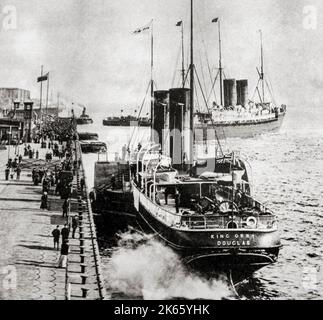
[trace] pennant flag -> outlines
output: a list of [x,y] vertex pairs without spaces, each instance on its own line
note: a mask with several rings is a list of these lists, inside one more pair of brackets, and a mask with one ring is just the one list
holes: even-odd
[[181,26],[183,21],[178,21],[180,22],[177,22],[176,26]]
[[150,24],[143,27],[137,29],[132,33],[135,34],[139,34],[144,32],[150,29],[151,25],[151,23],[148,23]]
[[39,83],[40,82],[47,81],[49,76],[49,71],[48,73],[42,76],[37,78],[37,82]]
[[216,18],[212,20],[212,23],[214,23],[218,22],[219,18]]

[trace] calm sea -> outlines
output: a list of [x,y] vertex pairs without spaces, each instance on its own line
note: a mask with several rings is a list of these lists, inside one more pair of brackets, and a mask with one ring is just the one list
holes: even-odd
[[[238,288],[239,297],[247,299],[323,299],[323,267],[322,263],[323,245],[323,111],[316,108],[304,108],[301,112],[290,107],[280,132],[267,134],[251,139],[232,139],[225,142],[226,146],[230,149],[236,150],[248,160],[252,166],[255,197],[272,209],[278,216],[283,246],[278,263],[263,269],[255,274],[252,280]],[[138,299],[167,299],[177,297],[192,299],[196,298],[217,299],[234,297],[225,283],[221,279],[211,279],[195,274],[187,274],[176,255],[167,247],[148,237],[128,234],[122,236],[120,247],[110,248],[109,254],[103,256],[103,260],[108,289],[114,298],[124,297]],[[109,150],[109,160],[113,160],[115,152],[120,152],[121,147],[129,141],[134,129],[103,127],[102,120],[105,115],[93,114],[94,125],[79,127],[81,131],[97,132],[101,140],[107,143]],[[99,155],[84,155],[88,184],[93,187],[94,171],[94,164]],[[135,133],[138,139],[147,138],[147,129]],[[106,160],[102,154],[101,160]]]

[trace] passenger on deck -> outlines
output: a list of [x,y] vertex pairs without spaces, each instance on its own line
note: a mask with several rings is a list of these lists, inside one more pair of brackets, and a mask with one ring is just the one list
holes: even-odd
[[114,190],[116,189],[116,179],[114,173],[111,178],[111,189]]
[[168,205],[168,201],[169,189],[170,188],[166,187],[164,192],[165,204],[166,205]]
[[85,185],[85,181],[83,177],[82,177],[80,181],[81,192],[82,191],[83,192]]
[[175,203],[176,211],[177,215],[179,213],[180,197],[180,193],[178,189],[176,187],[175,196]]

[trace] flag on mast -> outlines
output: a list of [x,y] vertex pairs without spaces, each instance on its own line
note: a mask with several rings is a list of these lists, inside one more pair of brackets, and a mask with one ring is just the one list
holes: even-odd
[[140,34],[146,31],[150,30],[152,23],[151,21],[149,24],[143,27],[137,29],[132,33],[135,34]]
[[177,22],[176,26],[182,26],[183,21],[178,21],[180,22]]
[[49,76],[49,71],[48,73],[44,75],[37,78],[37,82],[39,83],[40,82],[47,81]]
[[214,18],[212,21],[212,23],[217,23],[219,19],[220,18]]

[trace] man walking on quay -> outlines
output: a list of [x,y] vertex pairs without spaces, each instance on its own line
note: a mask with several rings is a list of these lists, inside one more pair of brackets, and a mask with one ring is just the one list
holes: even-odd
[[21,169],[19,165],[16,170],[17,178],[18,182],[20,179],[21,173]]
[[75,215],[72,220],[72,230],[73,228],[72,238],[75,239],[75,234],[77,229],[79,225],[78,219],[77,219]]
[[68,241],[69,237],[70,229],[69,230],[68,224],[65,224],[64,228],[61,231],[62,239],[62,243],[64,243],[64,241]]
[[69,244],[68,240],[64,240],[61,247],[61,253],[59,261],[59,268],[66,268],[67,266],[67,259],[69,251]]
[[69,200],[67,199],[65,199],[62,207],[63,211],[63,218],[66,217],[66,218],[68,217],[69,205]]
[[8,166],[5,170],[5,180],[8,181],[9,180],[10,170]]
[[48,210],[48,197],[47,192],[44,192],[41,198],[41,204],[40,208],[43,210]]
[[54,242],[54,249],[55,249],[59,250],[59,246],[60,234],[59,226],[57,226],[56,229],[53,230],[52,233],[53,238]]

